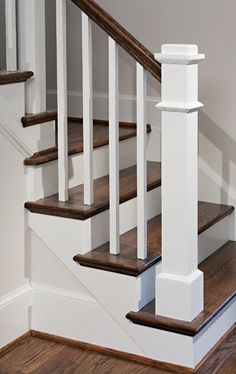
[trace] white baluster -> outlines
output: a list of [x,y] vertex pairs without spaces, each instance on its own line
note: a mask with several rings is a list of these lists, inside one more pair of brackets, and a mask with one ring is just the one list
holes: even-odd
[[20,70],[29,70],[33,71],[34,75],[32,79],[27,81],[26,88],[26,113],[38,113],[46,110],[46,60],[45,37],[45,0],[17,0],[18,30],[18,62]]
[[205,57],[199,53],[196,45],[162,45],[162,53],[155,54],[156,59],[162,63],[162,102],[156,106],[162,111],[162,264],[161,273],[157,275],[156,286],[156,313],[163,316],[188,321],[192,321],[203,309],[203,274],[198,269],[198,213],[197,209],[198,187],[198,110],[202,105],[198,100],[198,68],[197,63]]
[[59,190],[59,201],[68,201],[68,126],[67,103],[67,64],[66,41],[66,0],[57,0],[56,5],[56,12],[57,34],[57,91],[58,113],[58,168]]
[[5,0],[5,4],[6,36],[6,62],[7,70],[12,71],[18,70],[17,69],[17,55],[16,34],[16,0]]
[[82,12],[82,49],[83,71],[83,146],[84,168],[84,204],[88,205],[92,205],[94,201],[93,174],[93,95],[92,72],[92,25],[91,21],[87,15]]
[[138,250],[137,254],[138,258],[143,259],[147,258],[147,170],[146,147],[147,143],[146,120],[146,72],[144,68],[138,63],[137,64],[137,132],[137,246]]
[[118,60],[118,45],[113,39],[109,37],[109,185],[110,217],[110,253],[115,254],[120,254],[119,222],[119,83]]

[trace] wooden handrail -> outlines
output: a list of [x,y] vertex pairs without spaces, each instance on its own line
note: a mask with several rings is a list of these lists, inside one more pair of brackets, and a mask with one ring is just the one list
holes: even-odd
[[144,46],[137,40],[122,26],[112,17],[95,2],[92,0],[71,0],[76,5],[89,17],[111,37],[131,56],[140,64],[155,78],[159,81],[161,81],[161,66],[155,59],[153,54]]

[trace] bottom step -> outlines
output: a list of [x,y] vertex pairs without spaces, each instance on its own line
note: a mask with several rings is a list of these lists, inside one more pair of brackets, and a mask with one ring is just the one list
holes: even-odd
[[236,296],[236,242],[230,241],[223,246],[199,265],[199,269],[204,273],[204,311],[197,316],[192,322],[187,322],[160,316],[155,314],[155,298],[138,312],[129,312],[126,317],[134,323],[141,325],[191,336],[195,336]]

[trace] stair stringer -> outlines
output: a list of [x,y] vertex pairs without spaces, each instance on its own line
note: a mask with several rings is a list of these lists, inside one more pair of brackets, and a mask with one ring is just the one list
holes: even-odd
[[0,85],[0,118],[2,122],[6,123],[11,132],[18,138],[25,147],[25,148],[29,149],[31,154],[38,151],[55,146],[55,136],[54,121],[50,122],[46,124],[41,124],[27,128],[23,128],[21,121],[21,119],[25,114],[25,83],[24,82],[20,83],[10,84],[4,85]]
[[[137,278],[93,269],[83,268],[74,263],[72,259],[67,256],[67,251],[58,253],[58,252],[47,246],[48,250],[52,252],[67,268],[78,280],[97,303],[107,318],[112,320],[116,327],[118,326],[117,335],[106,326],[106,319],[97,323],[104,323],[102,330],[113,334],[114,340],[119,346],[119,350],[140,355],[154,359],[191,367],[192,363],[192,338],[132,324],[124,317],[130,308],[137,310],[139,306],[141,279],[144,275]],[[57,334],[64,334],[65,337],[71,337],[71,329],[62,331],[59,327],[66,317],[66,310],[71,313],[71,306],[68,310],[60,299],[60,309],[55,309],[56,303],[56,299],[51,300],[47,297],[43,303],[44,307],[40,312],[40,299],[35,303],[37,312],[45,316],[41,327],[38,322],[33,322],[32,328],[44,329],[42,331]],[[50,316],[55,313],[55,321],[51,317],[48,324],[44,322],[48,319],[48,310],[46,305],[51,308]],[[36,234],[38,239],[37,250],[46,245],[40,237]],[[121,331],[128,340],[129,345],[120,343]],[[99,342],[97,339],[96,344],[104,345],[104,331]],[[85,320],[85,324],[89,323],[88,315],[83,310]],[[77,321],[79,317],[79,307],[75,311]],[[93,318],[99,319],[96,313]],[[114,309],[120,312],[114,314]],[[36,321],[36,314],[32,320]],[[115,347],[113,346],[105,345],[109,348]],[[70,315],[74,322],[75,317]],[[103,288],[105,293],[101,290],[98,289]],[[66,303],[66,297],[63,302]],[[110,287],[106,287],[108,283]],[[74,340],[77,337],[73,336]]]
[[47,333],[81,341],[135,354],[144,355],[143,351],[113,318],[93,296],[80,281],[73,271],[66,266],[56,254],[35,234],[31,231],[30,237],[31,255],[31,283],[33,296],[31,316],[31,329]]

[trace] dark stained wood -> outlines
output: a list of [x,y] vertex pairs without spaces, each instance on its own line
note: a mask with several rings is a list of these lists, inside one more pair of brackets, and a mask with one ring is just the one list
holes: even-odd
[[[62,344],[67,346],[89,351],[94,352],[100,355],[105,355],[109,357],[112,357],[117,359],[121,359],[131,363],[133,362],[138,363],[161,369],[161,374],[169,372],[180,373],[192,373],[193,369],[181,366],[155,360],[146,357],[128,353],[96,345],[74,340],[61,337],[33,330],[31,332],[32,336],[42,339],[48,340],[53,342]],[[132,366],[131,364],[130,369],[131,371]],[[107,372],[111,371],[104,371]]]
[[12,351],[13,350],[17,347],[18,347],[22,344],[31,336],[31,332],[30,331],[26,333],[8,344],[2,348],[0,348],[0,358],[5,355]]
[[182,334],[190,336],[194,336],[200,332],[229,302],[235,298],[236,294],[236,242],[230,241],[224,245],[212,255],[209,257],[199,266],[200,270],[204,272],[204,311],[197,316],[192,322],[187,322],[164,317],[155,314],[155,299],[138,312],[129,312],[126,317],[135,323],[159,329]]
[[232,374],[236,372],[236,327],[234,326],[223,338],[200,365],[193,369],[158,361],[148,358],[81,342],[35,331],[31,332],[32,336],[25,337],[18,346],[14,346],[12,350],[7,352],[4,356],[0,358],[0,373],[5,374],[17,374],[21,373],[36,374],[62,374],[66,373],[77,374],[90,374],[94,373],[101,374],[107,373],[112,374],[126,374],[130,373],[149,374],[188,373],[205,374]]
[[[58,194],[33,202],[28,202],[24,206],[32,212],[75,219],[84,220],[104,211],[109,208],[109,176],[104,176],[94,181],[94,204],[90,206],[83,204],[83,185],[75,187],[69,190],[69,201],[65,202],[58,202]],[[120,203],[122,203],[136,197],[137,193],[136,182],[136,166],[133,166],[120,171]],[[148,162],[148,177],[147,190],[149,191],[161,185],[161,168],[160,163],[154,162]]]
[[21,121],[23,125],[23,127],[28,127],[33,126],[39,124],[46,123],[52,121],[56,121],[57,119],[57,111],[55,110],[47,110],[47,111],[35,114],[28,114],[23,117],[22,117]]
[[0,85],[12,84],[17,83],[24,82],[34,75],[33,72],[29,71],[10,71],[0,70]]
[[85,13],[100,27],[110,36],[132,57],[140,64],[155,78],[159,81],[161,81],[161,65],[156,61],[152,52],[151,52],[143,45],[137,40],[122,26],[103,9],[95,2],[92,0],[72,0],[75,5],[76,5]]
[[[67,154],[72,155],[84,152],[83,151],[83,120],[80,118],[71,118],[70,116],[68,127],[68,146],[69,150]],[[57,160],[58,156],[57,148],[53,147],[34,154],[29,158],[27,158],[24,162],[25,165],[32,165],[36,166],[52,161]],[[109,143],[108,125],[108,121],[94,120],[94,148],[102,147]],[[136,124],[130,123],[120,122],[119,140],[122,141],[136,136]],[[147,133],[151,132],[151,126],[147,124]]]
[[[109,253],[109,242],[92,251],[91,251],[84,255],[75,255],[74,260],[80,264],[80,265],[133,276],[137,276],[161,260],[161,215],[160,215],[148,221],[148,255],[146,260],[137,259],[137,229],[135,228],[120,236],[121,253],[118,255],[113,255]],[[203,202],[199,202],[199,233],[201,233],[221,219],[228,215],[233,211],[233,207],[224,205]]]
[[215,347],[211,351],[195,369],[195,374],[221,374],[236,373],[236,323],[220,340]]

